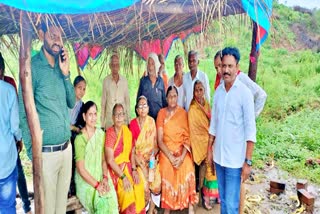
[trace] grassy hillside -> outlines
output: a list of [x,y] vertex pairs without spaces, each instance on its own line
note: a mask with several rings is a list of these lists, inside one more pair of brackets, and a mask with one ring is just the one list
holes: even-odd
[[[302,13],[281,5],[275,4],[272,30],[267,41],[261,48],[258,67],[257,82],[264,88],[268,95],[268,99],[264,110],[257,122],[258,131],[256,147],[254,155],[254,164],[258,167],[263,167],[267,161],[273,160],[284,169],[296,176],[310,179],[314,182],[320,183],[320,165],[305,166],[305,159],[310,157],[315,158],[320,158],[320,115],[319,111],[320,103],[320,54],[316,45],[309,47],[308,41],[317,41],[317,35],[320,35],[320,11],[308,11],[311,13]],[[248,69],[249,55],[251,44],[251,29],[249,17],[242,15],[224,18],[218,22],[213,23],[206,35],[190,37],[187,42],[188,50],[193,49],[200,51],[200,69],[207,73],[213,93],[214,78],[216,74],[213,65],[213,57],[216,51],[226,46],[235,46],[239,48],[241,53],[240,68],[246,73]],[[89,61],[90,65],[82,72],[87,81],[87,92],[83,100],[93,100],[100,106],[101,91],[103,78],[110,72],[106,61],[101,59],[97,61]],[[133,68],[133,73],[128,73],[122,70],[121,73],[128,78],[131,101],[131,116],[134,117],[134,107],[139,80],[146,65],[134,59]],[[184,55],[184,48],[181,41],[176,41],[173,45],[166,61],[166,66],[169,76],[174,75],[173,60],[177,54]],[[17,77],[18,66],[16,62],[16,57],[10,52],[4,51],[4,55],[9,66],[7,71],[12,71],[12,75]],[[72,79],[77,75],[74,57],[72,63]],[[304,26],[301,32],[303,36],[296,34],[297,26]],[[121,59],[127,63],[129,59]],[[184,68],[187,72],[187,63]],[[205,39],[210,37],[210,42]],[[220,23],[224,24],[222,28]]]

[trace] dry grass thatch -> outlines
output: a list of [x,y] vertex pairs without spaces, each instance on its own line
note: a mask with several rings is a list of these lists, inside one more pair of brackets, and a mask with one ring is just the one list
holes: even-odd
[[[48,23],[52,23],[59,26],[63,29],[64,38],[72,45],[74,42],[94,44],[98,44],[106,48],[108,53],[116,49],[125,60],[125,70],[132,71],[132,64],[134,53],[133,48],[143,40],[162,39],[166,38],[171,35],[200,25],[203,32],[214,19],[221,19],[221,17],[235,14],[244,13],[242,7],[241,0],[142,0],[129,7],[108,12],[80,15],[56,14],[43,14],[27,12],[27,16],[32,26],[34,38],[37,38],[36,25],[42,22]],[[19,44],[17,35],[20,30],[20,10],[1,4],[0,5],[0,40],[3,45],[9,49],[15,49],[14,53],[18,53]],[[8,36],[4,40],[3,35]]]
[[[35,31],[35,26],[40,22],[53,22],[62,27],[66,39],[72,42],[82,42],[94,44],[99,44],[105,47],[114,47],[121,46],[132,47],[138,42],[145,40],[150,40],[158,38],[163,39],[174,33],[178,33],[184,30],[190,29],[197,25],[201,25],[204,31],[206,25],[213,19],[233,14],[244,13],[241,4],[241,0],[149,0],[145,0],[123,9],[101,13],[82,15],[51,14],[27,13]],[[0,5],[0,36],[19,33],[19,26],[20,10],[4,5]]]

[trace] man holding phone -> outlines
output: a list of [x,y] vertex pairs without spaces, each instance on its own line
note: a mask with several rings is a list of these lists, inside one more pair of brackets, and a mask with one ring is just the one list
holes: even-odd
[[[39,53],[34,56],[31,61],[32,83],[35,103],[40,122],[40,125],[43,132],[42,159],[43,163],[42,174],[44,183],[45,201],[45,214],[66,213],[66,208],[68,189],[70,184],[72,159],[71,144],[69,143],[70,135],[70,118],[68,108],[73,108],[75,101],[74,89],[71,83],[69,70],[70,64],[68,53],[63,45],[61,28],[56,23],[41,23],[38,27],[39,40],[43,41],[43,45]],[[29,158],[32,159],[32,145],[22,97],[21,85],[19,88],[19,109],[22,134]]]

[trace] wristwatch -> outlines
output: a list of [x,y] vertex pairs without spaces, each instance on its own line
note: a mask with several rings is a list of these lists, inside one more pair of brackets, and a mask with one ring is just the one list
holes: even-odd
[[250,166],[252,166],[252,160],[250,160],[246,158],[245,159],[245,163],[246,163]]

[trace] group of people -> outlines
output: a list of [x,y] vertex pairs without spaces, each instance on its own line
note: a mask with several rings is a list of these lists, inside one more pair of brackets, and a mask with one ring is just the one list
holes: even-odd
[[[98,121],[98,105],[91,101],[81,102],[86,89],[86,80],[80,76],[76,77],[72,85],[69,71],[70,65],[68,53],[63,45],[60,27],[52,25],[40,24],[38,28],[38,36],[44,43],[39,53],[32,58],[31,64],[33,93],[41,127],[43,131],[42,160],[43,164],[42,173],[45,195],[45,213],[65,213],[68,192],[76,195],[89,213],[156,213],[156,206],[163,208],[166,214],[173,210],[189,209],[189,213],[194,213],[193,206],[200,200],[205,209],[212,209],[215,203],[221,203],[221,213],[238,213],[240,194],[240,184],[248,178],[252,163],[252,154],[256,137],[255,119],[261,112],[267,97],[265,91],[239,70],[240,55],[237,48],[228,47],[217,53],[214,58],[214,66],[217,72],[212,108],[210,106],[210,87],[207,75],[198,69],[199,60],[197,51],[188,52],[188,66],[190,71],[185,74],[183,57],[179,55],[174,58],[175,75],[168,80],[163,56],[150,53],[146,62],[146,71],[140,81],[135,104],[136,118],[131,120],[129,92],[127,80],[119,74],[120,66],[119,56],[115,54],[111,56],[109,64],[111,72],[103,81],[101,104],[101,127],[97,127]],[[13,90],[0,80],[0,87],[7,88],[7,92],[1,88],[0,103],[5,102],[8,107],[0,117],[0,123],[12,124],[5,130],[1,130],[0,134],[6,132],[6,145],[0,147],[0,154],[7,158],[1,164],[7,170],[0,170],[0,191],[8,184],[15,185],[17,174],[13,160],[17,160],[17,146],[23,141],[30,159],[32,158],[32,144],[22,97],[21,85],[17,96],[12,96]],[[0,209],[14,209],[14,199],[0,195]]]

